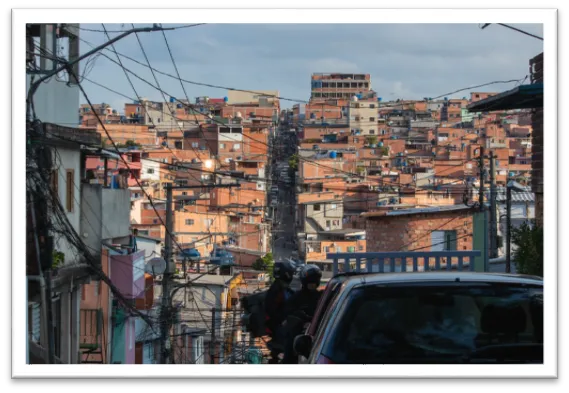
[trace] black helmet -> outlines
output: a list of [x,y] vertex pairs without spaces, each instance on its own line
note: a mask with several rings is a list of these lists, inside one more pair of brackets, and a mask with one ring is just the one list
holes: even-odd
[[317,265],[310,264],[303,267],[300,273],[299,277],[303,287],[304,287],[308,284],[316,284],[316,286],[320,285],[322,274],[321,270]]
[[273,275],[275,279],[279,279],[286,282],[291,282],[294,274],[296,270],[296,265],[292,262],[287,260],[285,261],[280,261],[275,263],[273,270]]

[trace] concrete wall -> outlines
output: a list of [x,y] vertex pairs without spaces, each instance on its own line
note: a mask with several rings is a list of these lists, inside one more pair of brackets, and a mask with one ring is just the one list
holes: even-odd
[[[80,165],[81,159],[79,150],[67,149],[59,147],[54,155],[53,163],[58,175],[58,195],[69,221],[75,230],[80,233],[83,202],[81,195],[81,169]],[[76,256],[75,248],[69,245],[63,237],[55,235],[55,249],[64,253],[66,263],[73,263],[77,257]],[[74,174],[73,195],[73,207],[72,211],[67,211],[67,170],[73,170]]]
[[156,243],[155,241],[146,239],[139,237],[136,238],[137,246],[139,251],[143,251],[145,258],[160,256],[162,247],[160,243]]
[[108,239],[126,236],[130,235],[130,191],[127,189],[113,189],[105,188],[101,185],[93,184],[82,184],[81,188],[82,192],[81,207],[83,213],[80,219],[81,235],[88,246],[95,250],[100,250],[103,239]]
[[[142,165],[141,178],[142,180],[155,181],[159,181],[160,179],[160,163],[146,160],[142,160]],[[149,173],[149,169],[154,173]]]
[[[54,77],[47,82],[41,84],[34,95],[34,104],[37,117],[46,123],[54,123],[69,127],[75,125],[79,125],[79,118],[78,114],[80,91],[77,85],[66,86],[68,84],[57,81]],[[30,85],[31,75],[26,75],[26,93],[29,89]]]
[[141,297],[144,292],[144,251],[139,251],[129,255],[113,255],[111,258],[111,274],[114,285],[118,288],[124,296],[131,299]]
[[[342,229],[343,205],[340,201],[334,204],[328,203],[319,204],[321,210],[315,210],[315,204],[306,205],[305,232],[312,233],[323,230],[326,230],[327,226],[327,221],[330,221],[329,230]],[[317,223],[320,228],[315,227],[314,222]],[[333,221],[337,221],[336,225]]]

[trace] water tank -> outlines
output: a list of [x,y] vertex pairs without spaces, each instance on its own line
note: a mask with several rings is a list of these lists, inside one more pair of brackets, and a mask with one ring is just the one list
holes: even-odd
[[313,113],[311,113],[310,116],[311,119],[315,119],[315,114]]
[[177,104],[177,108],[180,109],[184,106],[181,104]]
[[382,101],[382,97],[378,97],[377,99],[379,103],[380,102]]
[[384,145],[384,142],[379,142],[378,146],[381,147],[385,146]]
[[237,112],[235,116],[235,117],[240,118],[242,118],[242,116],[241,112]]
[[223,100],[226,104],[228,101],[228,97],[224,97]]
[[174,103],[176,100],[174,97],[170,97],[170,103]]
[[356,95],[358,99],[361,99],[362,98],[362,94],[358,94]]
[[357,102],[358,101],[358,97],[354,95],[352,98],[352,102],[353,101]]
[[336,151],[332,151],[329,153],[329,157],[333,159],[337,158],[337,153]]

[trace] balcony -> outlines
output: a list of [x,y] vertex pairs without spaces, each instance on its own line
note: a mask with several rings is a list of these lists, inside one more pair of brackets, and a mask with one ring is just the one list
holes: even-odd
[[89,355],[101,354],[102,346],[101,334],[103,322],[103,314],[102,309],[80,309],[80,329],[79,346],[83,355]]
[[[130,237],[130,189],[118,189],[106,188],[102,185],[98,184],[89,184],[83,183],[81,190],[82,194],[81,205],[80,234],[86,244],[94,252],[101,249],[102,241],[109,240],[113,243],[123,243],[128,244],[131,239],[120,239]],[[97,258],[101,255],[95,255]]]

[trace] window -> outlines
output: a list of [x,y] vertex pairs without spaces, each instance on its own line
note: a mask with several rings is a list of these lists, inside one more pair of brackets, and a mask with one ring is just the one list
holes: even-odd
[[40,318],[41,311],[40,304],[35,302],[28,305],[28,309],[29,317],[28,321],[29,325],[28,328],[31,335],[31,339],[35,342],[39,343],[40,339],[40,327],[41,323]]
[[316,204],[313,206],[313,210],[316,211],[320,211],[321,207],[320,204]]
[[220,149],[225,149],[225,144],[224,143],[220,143],[219,146]]
[[456,231],[433,231],[431,235],[431,251],[455,251],[457,248],[456,242],[457,238],[457,234]]
[[66,204],[67,212],[73,212],[74,210],[74,191],[75,187],[74,180],[74,171],[73,169],[69,169],[67,170],[66,171]]
[[325,246],[324,248],[324,252],[327,253],[330,251],[330,247],[329,246]]
[[373,109],[374,107],[375,109],[375,104],[370,104],[370,106],[369,107]]
[[326,220],[326,227],[330,227],[331,223],[331,221],[330,220]]
[[236,150],[240,149],[240,144],[234,144],[233,148]]
[[336,252],[342,252],[342,247],[340,246],[336,246]]
[[153,224],[158,224],[158,219],[153,219]]
[[185,222],[186,225],[194,225],[195,222],[194,219],[186,219]]
[[154,168],[148,168],[147,171],[148,174],[154,174]]
[[370,134],[375,134],[375,130],[371,129],[369,131]]
[[374,117],[370,117],[369,120],[370,122],[374,122],[375,120],[375,118]]
[[192,148],[197,148],[199,147],[199,143],[197,142],[192,142],[191,144]]
[[175,148],[178,149],[182,149],[182,142],[180,141],[175,141]]
[[[511,284],[468,285],[454,286],[417,284],[408,286],[395,286],[366,285],[352,289],[346,301],[338,306],[340,312],[321,353],[336,364],[434,363],[443,355],[445,363],[460,363],[465,356],[469,356],[469,363],[516,363],[515,358],[523,359],[530,363],[543,364],[543,351],[527,352],[521,349],[526,345],[538,345],[543,343],[543,288],[538,286],[521,287]],[[489,348],[490,342],[494,345],[515,350],[506,356],[502,349],[494,351]],[[400,350],[403,345],[407,350]]]
[[330,208],[331,210],[336,209],[337,209],[337,204],[330,204]]

